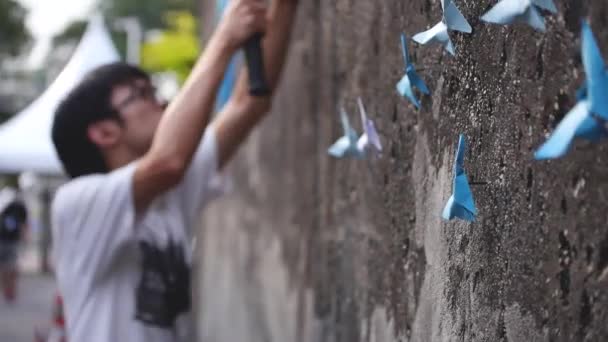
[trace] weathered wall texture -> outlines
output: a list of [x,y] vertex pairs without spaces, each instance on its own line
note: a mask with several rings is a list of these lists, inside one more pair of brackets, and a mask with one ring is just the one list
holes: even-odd
[[[578,143],[564,160],[534,163],[531,154],[575,102],[573,94],[584,78],[579,57],[580,18],[588,15],[601,46],[608,57],[608,3],[604,0],[558,0],[559,15],[548,17],[548,32],[542,35],[525,26],[502,27],[485,24],[476,19],[496,1],[484,0],[455,1],[474,27],[473,35],[453,34],[459,56],[447,57],[439,47],[410,46],[418,67],[432,89],[419,113],[393,90],[403,71],[398,34],[403,30],[410,35],[434,25],[440,17],[439,0],[302,0],[290,62],[272,114],[251,137],[234,165],[237,192],[207,209],[199,243],[200,260],[198,292],[201,330],[205,342],[372,341],[606,341],[608,331],[608,146]],[[385,152],[377,161],[335,161],[324,151],[341,133],[336,107],[343,102],[359,128],[355,97],[362,96],[383,137]],[[472,188],[480,214],[475,224],[440,221],[441,210],[451,191],[452,159],[459,132],[467,135],[470,147],[465,164],[470,180],[488,183]]]

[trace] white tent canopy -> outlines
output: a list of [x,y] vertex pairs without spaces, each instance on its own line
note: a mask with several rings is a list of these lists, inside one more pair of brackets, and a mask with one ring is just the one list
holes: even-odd
[[25,109],[0,127],[0,173],[19,173],[25,171],[31,171],[44,174],[62,174],[62,169],[51,140],[51,129],[54,113],[61,100],[82,78],[89,71],[101,65],[119,60],[119,56],[101,17],[97,16],[90,21],[87,29],[69,62],[56,79],[46,90],[42,95]]

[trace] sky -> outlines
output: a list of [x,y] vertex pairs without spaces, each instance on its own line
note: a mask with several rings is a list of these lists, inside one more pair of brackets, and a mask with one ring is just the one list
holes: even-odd
[[16,0],[20,3],[29,11],[26,23],[36,41],[34,48],[26,63],[28,67],[35,68],[40,66],[50,47],[50,40],[53,35],[62,31],[69,23],[75,19],[82,18],[91,12],[98,0]]

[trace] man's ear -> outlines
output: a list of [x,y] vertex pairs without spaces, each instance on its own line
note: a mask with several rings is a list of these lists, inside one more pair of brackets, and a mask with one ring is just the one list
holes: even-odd
[[108,119],[91,124],[87,129],[87,134],[89,139],[95,144],[102,148],[110,148],[116,145],[119,141],[121,137],[122,131],[121,127],[117,121]]

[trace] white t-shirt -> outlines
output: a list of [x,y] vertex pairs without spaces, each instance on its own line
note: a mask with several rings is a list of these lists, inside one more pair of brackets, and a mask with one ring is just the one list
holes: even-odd
[[61,187],[54,198],[52,209],[52,223],[55,245],[53,250],[59,289],[64,298],[64,306],[69,342],[115,342],[119,341],[146,342],[193,341],[195,337],[191,306],[190,275],[192,252],[192,230],[203,207],[217,192],[211,184],[217,176],[218,160],[215,133],[208,128],[181,184],[156,199],[143,214],[136,218],[132,193],[135,162],[109,173],[80,177]]

